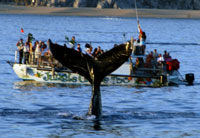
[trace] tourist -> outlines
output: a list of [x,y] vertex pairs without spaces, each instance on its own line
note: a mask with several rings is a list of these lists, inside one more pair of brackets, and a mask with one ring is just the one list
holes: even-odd
[[37,41],[35,41],[33,46],[32,47],[33,54],[35,52],[36,46],[37,45]]
[[168,57],[169,57],[167,51],[165,49],[163,56],[165,62]]
[[152,67],[153,55],[153,51],[152,51],[147,55],[146,62],[146,67]]
[[[143,46],[144,44],[145,46],[146,37],[146,33],[142,31],[140,24],[138,24],[138,29],[139,35],[139,39]],[[141,41],[142,39],[142,43]]]
[[41,49],[43,49],[43,50],[47,48],[47,46],[42,40],[41,43]]
[[36,41],[35,55],[36,64],[40,65],[39,64],[39,60],[41,55],[41,50],[40,45],[38,41]]
[[92,53],[93,49],[92,45],[90,45],[90,46],[90,50]]
[[169,51],[168,53],[168,57],[166,58],[166,62],[168,62],[172,61],[172,56],[171,58]]
[[153,66],[155,67],[157,63],[157,59],[159,55],[158,54],[156,49],[154,49],[153,54]]
[[138,28],[139,34],[139,38],[138,42],[141,47],[142,54],[146,53],[145,52],[146,46],[146,33],[142,31],[141,27],[138,21]]
[[30,47],[28,42],[26,42],[23,50],[24,54],[24,64],[29,64],[29,55]]
[[142,54],[145,54],[146,44],[146,36],[145,32],[142,32],[142,35],[140,39],[140,44],[142,47]]
[[76,43],[75,36],[72,36],[72,38],[69,43],[71,46],[71,48],[75,49],[76,45]]
[[48,55],[47,57],[48,53],[48,49],[46,44],[42,41],[41,44],[40,48],[41,50],[41,61],[40,59],[41,63],[39,64],[43,64],[44,62],[42,61],[47,61],[48,59]]
[[42,41],[40,46],[41,52],[41,56],[45,56],[45,53],[48,52],[48,49],[46,44]]
[[98,57],[100,55],[104,53],[104,52],[99,45],[98,48],[95,48],[93,54],[94,57]]
[[158,56],[159,56],[157,52],[157,49],[154,49],[153,56],[153,58],[157,60]]
[[86,54],[92,57],[93,57],[91,48],[86,48]]
[[33,46],[32,47],[32,56],[33,60],[32,58],[33,64],[35,64],[35,52],[37,44],[37,41],[35,41]]
[[104,52],[101,48],[99,45],[97,50],[99,54],[99,55],[104,53]]
[[166,50],[165,49],[163,57],[165,62],[171,61],[172,59],[169,53],[168,54]]
[[22,37],[17,43],[16,45],[18,49],[19,53],[19,64],[22,64],[23,55],[23,51],[24,45]]
[[77,44],[77,50],[78,52],[82,52],[82,47],[81,49],[80,44]]
[[92,54],[94,58],[97,57],[97,48],[95,48]]
[[[91,45],[87,43],[85,45],[85,52],[87,55],[88,51],[90,51],[92,52],[92,48],[93,49]],[[91,50],[89,50],[89,49],[90,49]]]
[[28,35],[27,42],[29,46],[29,64],[33,63],[34,56],[33,52],[33,48],[32,41],[34,39],[32,35],[32,34],[29,33]]
[[157,61],[160,65],[161,64],[164,62],[164,59],[162,55],[160,53],[157,60]]
[[86,43],[85,46],[85,48],[90,48],[91,47],[90,44]]

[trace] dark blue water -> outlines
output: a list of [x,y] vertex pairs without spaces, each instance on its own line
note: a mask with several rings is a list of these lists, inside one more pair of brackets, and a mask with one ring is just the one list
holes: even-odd
[[[200,137],[200,85],[188,86],[179,86],[156,88],[114,87],[112,86],[101,87],[102,94],[103,114],[102,120],[98,122],[92,117],[86,116],[89,105],[91,94],[91,86],[85,86],[78,87],[74,86],[68,86],[27,82],[22,82],[15,74],[11,68],[6,62],[8,60],[14,60],[14,52],[16,49],[16,43],[21,36],[25,40],[29,32],[33,34],[37,40],[47,41],[49,37],[54,42],[63,44],[66,36],[70,37],[74,35],[83,48],[86,42],[91,42],[94,47],[101,46],[105,49],[110,49],[116,43],[123,42],[133,36],[137,38],[137,26],[135,18],[100,18],[78,17],[50,16],[20,15],[0,15],[0,87],[0,137],[4,138],[51,137],[49,138],[68,137],[93,137],[105,137],[156,138],[172,138],[186,137],[195,138]],[[147,34],[147,42],[150,43],[146,48],[150,51],[156,48],[161,54],[165,50],[169,51],[173,58],[177,58],[181,63],[180,74],[195,73],[196,84],[200,82],[200,75],[199,71],[200,63],[199,61],[200,57],[200,20],[186,19],[140,19],[141,26]],[[20,30],[23,26],[25,33],[21,35]]]

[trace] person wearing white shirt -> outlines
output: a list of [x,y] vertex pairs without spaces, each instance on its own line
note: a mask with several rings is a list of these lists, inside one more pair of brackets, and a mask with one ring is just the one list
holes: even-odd
[[164,59],[162,55],[160,53],[157,59],[157,61],[160,65],[163,61],[164,63]]
[[26,42],[24,48],[23,47],[24,57],[24,64],[29,64],[29,53],[30,49],[29,44],[30,43]]

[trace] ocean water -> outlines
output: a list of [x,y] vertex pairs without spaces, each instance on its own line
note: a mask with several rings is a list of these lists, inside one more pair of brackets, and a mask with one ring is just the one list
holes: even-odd
[[[151,51],[156,48],[160,54],[165,50],[169,51],[173,58],[177,58],[180,62],[181,67],[179,71],[183,76],[187,73],[195,73],[195,86],[183,86],[185,85],[157,88],[133,87],[107,86],[101,87],[103,111],[103,116],[100,121],[96,121],[93,116],[85,116],[88,110],[91,94],[91,86],[67,86],[51,84],[46,84],[30,82],[24,82],[18,78],[6,61],[14,61],[14,53],[16,49],[16,44],[20,37],[26,40],[28,33],[32,33],[37,40],[42,40],[46,42],[49,38],[53,41],[61,44],[65,44],[65,36],[71,37],[75,36],[77,41],[81,44],[82,48],[84,48],[85,43],[90,43],[95,47],[100,46],[105,50],[112,48],[114,44],[118,44],[130,39],[131,36],[138,38],[137,27],[137,23],[135,18],[86,17],[75,17],[35,15],[1,15],[0,16],[0,107],[0,138],[25,138],[29,137],[34,138],[46,137],[53,138],[61,138],[70,137],[77,138],[82,137],[86,138],[101,137],[117,138],[115,137],[138,138],[196,138],[200,137],[200,84],[200,75],[199,71],[200,67],[200,32],[200,20],[196,19],[164,19],[140,18],[141,28],[147,33],[147,50]],[[22,27],[24,29],[24,33],[19,32]]]

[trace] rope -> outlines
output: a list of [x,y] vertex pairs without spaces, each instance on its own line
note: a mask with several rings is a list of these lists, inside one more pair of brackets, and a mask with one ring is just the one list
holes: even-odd
[[185,81],[185,80],[179,71],[177,69],[177,71],[179,74],[182,80]]

